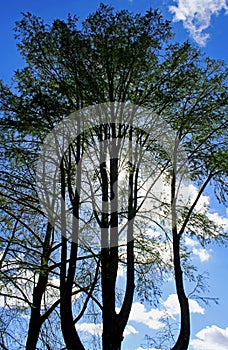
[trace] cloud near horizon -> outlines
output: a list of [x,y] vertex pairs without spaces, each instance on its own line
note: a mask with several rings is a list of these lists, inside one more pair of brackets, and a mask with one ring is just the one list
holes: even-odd
[[212,325],[205,328],[196,334],[197,339],[191,340],[191,344],[194,350],[224,350],[228,349],[228,327],[225,329],[220,328],[216,325]]
[[225,12],[225,14],[228,14],[228,6],[226,0],[175,0],[173,1],[177,3],[177,6],[169,6],[169,11],[174,14],[173,22],[182,21],[185,29],[189,32],[192,39],[196,41],[200,46],[205,46],[211,34],[203,32],[210,27],[211,23],[211,17],[214,15],[218,15],[223,9]]

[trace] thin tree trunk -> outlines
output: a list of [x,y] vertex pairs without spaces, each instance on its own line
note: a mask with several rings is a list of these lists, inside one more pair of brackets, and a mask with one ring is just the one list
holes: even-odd
[[[85,350],[76,330],[74,320],[72,309],[72,291],[76,268],[76,264],[78,253],[78,241],[79,219],[79,208],[81,169],[77,166],[77,188],[72,205],[73,203],[72,237],[71,248],[68,271],[66,271],[67,261],[67,239],[65,239],[67,226],[66,220],[65,197],[65,171],[62,160],[60,170],[61,168],[61,193],[63,201],[62,202],[61,214],[62,236],[61,266],[60,273],[60,305],[61,327],[64,340],[68,350]],[[80,157],[80,140],[78,140],[77,147],[77,157],[76,161],[78,165]],[[71,192],[71,187],[67,189]]]
[[172,349],[173,350],[187,350],[189,345],[190,335],[190,320],[189,303],[184,290],[183,273],[181,268],[180,257],[180,251],[179,236],[178,236],[174,238],[173,250],[174,248],[174,261],[175,277],[176,289],[181,311],[181,326],[179,335],[177,340],[176,343]]
[[34,288],[33,294],[33,298],[28,333],[26,344],[26,350],[34,350],[36,349],[42,324],[41,317],[41,304],[43,296],[45,292],[48,280],[48,262],[50,255],[50,245],[51,233],[53,229],[51,225],[48,222],[47,228],[43,251],[41,259],[41,266],[39,274],[39,278],[37,284]]
[[181,325],[179,335],[176,343],[171,350],[187,350],[189,345],[190,337],[190,320],[189,303],[185,293],[184,287],[183,274],[181,266],[180,249],[180,242],[181,236],[178,232],[177,228],[177,224],[176,197],[176,159],[174,159],[174,168],[172,182],[171,186],[172,220],[172,224],[173,246],[174,266],[175,280],[176,290],[179,302],[181,315]]

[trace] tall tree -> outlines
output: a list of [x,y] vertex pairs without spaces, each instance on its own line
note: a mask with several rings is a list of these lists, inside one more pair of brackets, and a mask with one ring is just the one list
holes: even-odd
[[[146,299],[156,297],[157,289],[151,275],[155,271],[161,275],[173,267],[175,284],[181,311],[181,328],[173,349],[187,349],[190,337],[190,320],[188,300],[184,285],[183,266],[183,238],[186,233],[194,235],[202,242],[223,239],[225,235],[207,217],[206,213],[197,213],[196,206],[207,185],[213,184],[218,198],[225,203],[227,191],[227,128],[227,69],[223,63],[205,58],[188,43],[173,44],[170,23],[164,20],[159,12],[150,10],[144,15],[132,14],[124,10],[116,13],[113,8],[101,4],[98,10],[83,22],[79,29],[77,18],[69,16],[67,22],[56,19],[50,27],[40,19],[28,13],[17,23],[16,34],[19,50],[26,62],[26,67],[15,73],[13,91],[1,84],[1,142],[5,157],[1,165],[0,190],[2,211],[4,216],[2,241],[4,250],[2,262],[18,265],[29,273],[15,280],[15,269],[8,273],[3,269],[5,285],[1,293],[5,295],[6,283],[11,283],[14,294],[31,308],[30,319],[27,328],[27,349],[35,349],[42,340],[46,349],[51,349],[51,334],[55,333],[55,326],[47,325],[47,335],[43,341],[44,325],[53,317],[57,317],[56,325],[61,323],[62,336],[58,344],[65,342],[67,349],[85,349],[85,345],[77,329],[77,324],[82,318],[86,319],[86,309],[98,314],[103,325],[102,349],[120,349],[136,289],[141,297]],[[59,167],[60,194],[64,201],[61,208],[61,225],[55,228],[55,221],[38,203],[39,194],[34,186],[37,151],[44,141],[47,134],[62,130],[59,125],[75,127],[75,136],[64,150]],[[199,186],[197,197],[189,204],[180,200],[180,189],[186,177]],[[121,265],[126,266],[126,287],[117,312],[117,273]],[[158,252],[162,242],[167,248],[171,241],[172,262],[164,265],[162,252]],[[156,194],[156,185],[160,180],[170,194],[165,198],[163,193]],[[69,114],[76,112],[77,123],[65,124]],[[85,111],[96,112],[92,124],[86,124],[87,115]],[[100,235],[99,245],[93,246],[86,238]],[[25,259],[19,263],[15,257],[17,252],[23,252]],[[27,295],[20,286],[26,281],[29,288]],[[124,244],[120,237],[120,232],[126,232]],[[157,229],[159,238],[148,233]]]

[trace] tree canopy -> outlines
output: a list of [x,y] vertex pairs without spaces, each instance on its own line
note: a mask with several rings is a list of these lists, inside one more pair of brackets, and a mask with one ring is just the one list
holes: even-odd
[[[102,336],[93,340],[93,346],[107,350],[121,348],[124,331],[127,325],[134,296],[144,302],[158,303],[161,292],[161,283],[172,276],[181,310],[180,325],[175,341],[171,344],[172,350],[183,350],[188,348],[190,337],[190,320],[188,294],[185,287],[185,279],[192,278],[191,257],[185,244],[185,235],[195,237],[203,245],[211,241],[226,242],[226,232],[208,217],[207,207],[199,210],[197,206],[207,186],[211,185],[219,201],[224,205],[227,200],[227,98],[227,69],[225,63],[204,57],[198,49],[186,42],[182,44],[175,43],[170,23],[164,19],[158,10],[149,9],[144,15],[131,13],[127,10],[115,11],[111,6],[102,5],[81,24],[76,16],[69,16],[67,21],[57,20],[47,26],[42,19],[27,12],[16,25],[15,33],[18,49],[25,61],[25,67],[15,72],[12,88],[1,82],[0,91],[1,154],[0,175],[1,239],[1,277],[0,293],[2,297],[0,343],[3,349],[91,349],[91,342],[87,343],[80,333],[80,324],[85,321],[102,328]],[[60,202],[46,207],[42,205],[42,187],[36,186],[41,178],[41,184],[48,184],[45,193],[50,201],[60,197]],[[189,182],[197,187],[196,195],[190,198],[186,193]],[[120,270],[124,271],[126,282],[124,287],[117,284]],[[49,210],[56,212],[57,204],[61,224],[56,226],[55,217]],[[54,163],[54,152],[58,154],[58,164]],[[97,245],[93,243],[94,237],[99,237]]]

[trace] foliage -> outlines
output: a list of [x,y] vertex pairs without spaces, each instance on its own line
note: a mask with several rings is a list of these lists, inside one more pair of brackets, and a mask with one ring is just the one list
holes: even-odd
[[[134,289],[141,300],[156,304],[159,300],[162,282],[169,276],[172,269],[181,308],[181,328],[176,344],[170,333],[169,342],[173,349],[187,349],[189,340],[189,311],[182,270],[190,276],[192,262],[183,240],[186,235],[194,236],[203,245],[212,240],[222,242],[226,241],[226,233],[206,216],[208,208],[198,210],[197,205],[207,186],[212,185],[220,202],[226,203],[227,185],[227,69],[224,63],[203,57],[201,53],[187,42],[182,44],[174,43],[169,22],[164,20],[158,11],[148,10],[145,15],[129,13],[125,10],[115,12],[110,6],[102,5],[79,26],[77,17],[69,16],[67,21],[55,20],[52,25],[47,25],[39,18],[27,12],[17,24],[15,35],[19,51],[24,59],[26,67],[15,72],[13,88],[6,87],[2,81],[0,88],[1,131],[0,136],[2,160],[0,165],[1,251],[1,296],[5,299],[0,311],[3,324],[0,340],[3,348],[50,349],[54,348],[85,349],[78,325],[82,322],[103,323],[103,349],[120,349],[133,300]],[[71,113],[90,106],[96,106],[106,102],[111,110],[123,102],[127,106],[137,106],[139,111],[148,110],[165,122],[167,129],[159,129],[157,134],[143,132],[144,127],[130,128],[117,122],[117,114],[114,123],[93,128],[75,139],[65,153],[61,165],[61,193],[68,198],[73,214],[80,219],[80,226],[76,229],[87,230],[86,234],[99,233],[127,219],[133,219],[134,225],[127,224],[129,237],[135,231],[135,237],[120,247],[93,247],[88,244],[83,245],[77,240],[69,241],[56,230],[39,204],[35,171],[38,152],[47,134]],[[134,159],[130,158],[124,170],[126,175],[121,187],[119,172],[120,163],[106,160],[100,164],[92,179],[78,170],[78,163],[86,150],[88,164],[94,162],[92,150],[98,149],[96,156],[101,157],[99,146],[102,140],[116,140],[117,131],[130,154],[132,144],[139,150]],[[110,214],[87,210],[87,189],[92,187],[97,196],[111,205],[116,180],[120,184],[118,201],[121,211],[118,216],[115,211]],[[126,290],[118,289],[117,282],[118,269],[124,269],[126,278]],[[187,181],[191,181],[198,189],[194,199],[185,195]],[[14,333],[17,325],[15,320],[23,321],[23,332],[16,340]],[[155,173],[164,185],[163,191],[156,195]],[[150,131],[156,125],[152,117],[147,120]],[[127,187],[135,196],[128,196]],[[77,182],[82,175],[81,187]],[[114,310],[117,303],[120,311]],[[161,138],[166,145],[160,143]]]

